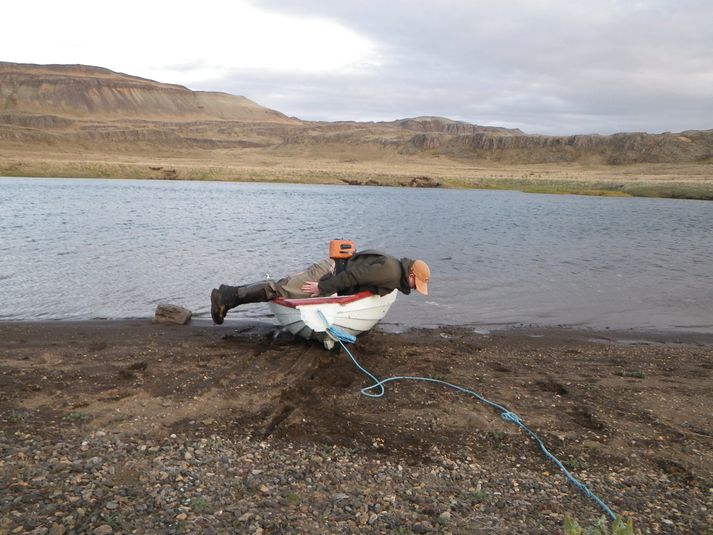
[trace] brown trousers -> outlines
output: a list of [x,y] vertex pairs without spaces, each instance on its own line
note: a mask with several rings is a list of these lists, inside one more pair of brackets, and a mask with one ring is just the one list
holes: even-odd
[[291,274],[277,281],[266,280],[268,299],[273,299],[277,297],[294,298],[306,298],[311,296],[302,291],[301,287],[305,282],[314,281],[318,281],[326,275],[334,274],[335,268],[335,263],[333,259],[327,258],[312,265],[303,271]]

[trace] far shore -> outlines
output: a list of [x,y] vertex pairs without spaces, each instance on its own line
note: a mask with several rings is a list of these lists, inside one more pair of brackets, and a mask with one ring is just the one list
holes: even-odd
[[392,187],[426,187],[513,190],[532,193],[651,197],[713,200],[713,162],[675,164],[587,165],[576,163],[538,164],[502,164],[486,161],[464,161],[421,157],[370,159],[328,157],[321,155],[313,157],[300,156],[270,155],[263,152],[188,154],[177,157],[59,152],[31,153],[20,151],[0,153],[0,177],[104,178],[189,180],[383,186]]

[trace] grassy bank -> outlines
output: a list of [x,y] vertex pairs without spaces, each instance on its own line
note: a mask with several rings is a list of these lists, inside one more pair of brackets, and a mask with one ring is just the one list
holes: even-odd
[[631,166],[587,166],[571,164],[501,165],[485,162],[478,166],[468,163],[427,159],[342,160],[271,156],[246,152],[229,158],[225,154],[187,155],[183,157],[94,155],[77,156],[65,154],[0,156],[0,176],[33,177],[110,178],[234,181],[315,184],[344,184],[382,186],[407,186],[419,181],[423,185],[451,188],[512,190],[533,193],[652,197],[713,200],[713,164],[651,164]]

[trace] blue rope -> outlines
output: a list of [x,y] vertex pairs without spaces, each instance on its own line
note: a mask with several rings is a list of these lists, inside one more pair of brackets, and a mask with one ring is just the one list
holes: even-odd
[[[567,469],[547,448],[537,434],[524,424],[517,414],[510,411],[504,406],[489,400],[472,390],[441,380],[427,377],[405,376],[395,376],[380,380],[360,364],[343,342],[352,343],[356,342],[356,337],[330,324],[319,310],[320,315],[327,326],[327,331],[343,348],[359,371],[370,378],[374,384],[361,389],[361,394],[373,398],[379,398],[385,395],[384,385],[390,382],[406,380],[426,382],[440,384],[476,398],[476,399],[500,412],[500,416],[503,420],[513,423],[528,434],[537,444],[546,457],[556,464],[569,481],[583,493],[597,504],[609,517],[612,521],[616,521],[617,517],[610,508],[583,483],[574,477]],[[370,392],[376,388],[380,390],[376,393]]]

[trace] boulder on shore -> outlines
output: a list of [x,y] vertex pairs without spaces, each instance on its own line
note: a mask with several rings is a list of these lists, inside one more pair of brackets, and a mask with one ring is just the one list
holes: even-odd
[[190,321],[192,315],[192,311],[178,305],[166,304],[159,304],[156,309],[155,314],[153,319],[153,323],[170,323],[184,325]]

